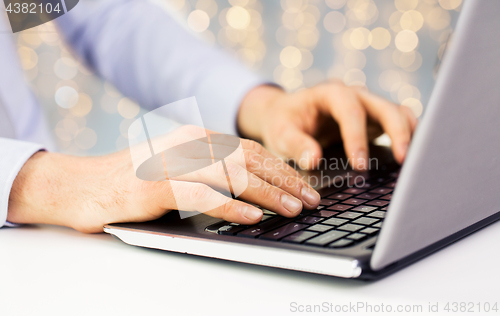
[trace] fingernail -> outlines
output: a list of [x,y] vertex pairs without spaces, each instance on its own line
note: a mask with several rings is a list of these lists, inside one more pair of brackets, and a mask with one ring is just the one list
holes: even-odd
[[255,221],[261,218],[263,214],[259,209],[252,207],[244,207],[242,211],[243,216],[252,221]]
[[307,150],[305,150],[302,154],[300,158],[299,163],[300,168],[305,169],[309,169],[309,162],[312,156],[312,154]]
[[367,156],[367,154],[365,150],[359,150],[354,157],[355,157],[355,166],[357,166],[357,169],[361,169],[363,170],[367,168],[366,162]]
[[281,202],[282,204],[290,213],[295,214],[301,211],[302,209],[302,205],[301,201],[297,199],[286,194],[281,195]]
[[303,186],[301,192],[302,197],[305,201],[305,202],[311,206],[314,206],[320,202],[320,197],[319,193],[314,190],[313,189],[306,186]]

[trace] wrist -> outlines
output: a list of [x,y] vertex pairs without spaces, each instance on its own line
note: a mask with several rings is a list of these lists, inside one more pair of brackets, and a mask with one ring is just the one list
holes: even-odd
[[276,100],[287,93],[277,86],[271,85],[260,85],[250,91],[243,100],[240,106],[237,119],[238,129],[242,137],[261,141],[263,128],[269,118],[266,116],[266,112],[272,107]]
[[[65,202],[71,200],[71,195],[69,184],[65,182],[63,176],[68,156],[53,153],[43,152],[37,152],[23,166],[14,181],[11,190],[9,197],[8,214],[7,220],[12,223],[25,224],[51,224],[67,226],[72,226],[72,218],[69,205]],[[77,163],[73,160],[73,164]]]

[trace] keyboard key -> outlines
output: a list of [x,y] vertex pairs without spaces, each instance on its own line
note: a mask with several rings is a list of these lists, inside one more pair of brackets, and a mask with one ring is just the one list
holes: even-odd
[[266,232],[272,229],[274,229],[280,226],[288,223],[292,221],[292,219],[290,219],[282,217],[274,217],[274,218],[261,223],[257,225],[252,226],[242,231],[237,234],[238,236],[251,237],[257,237],[257,236]]
[[297,219],[296,221],[302,223],[310,224],[314,224],[324,219],[320,217],[310,216],[305,216],[305,217]]
[[341,231],[334,230],[330,230],[332,231],[329,231],[306,241],[306,244],[314,245],[319,246],[323,246],[343,237],[350,233]]
[[328,246],[328,247],[335,248],[339,248],[348,246],[352,244],[353,242],[353,240],[345,239],[341,239],[334,242],[329,245]]
[[319,232],[324,232],[328,230],[332,229],[332,227],[327,225],[320,224],[316,224],[316,225],[311,226],[307,228],[307,230]]
[[342,192],[350,194],[355,194],[353,195],[364,193],[366,190],[355,188],[350,188],[345,190]]
[[347,194],[337,193],[332,195],[331,195],[327,197],[328,199],[343,200],[347,199],[353,196],[351,194]]
[[365,182],[364,184],[360,183],[358,183],[354,186],[357,188],[366,190],[367,189],[371,189],[377,186],[371,183]]
[[360,240],[366,237],[366,235],[364,234],[359,233],[355,233],[353,234],[352,234],[348,236],[347,237],[347,238],[355,240]]
[[296,243],[300,243],[304,241],[317,235],[319,234],[315,232],[305,231],[299,231],[289,236],[284,238],[283,241],[288,242]]
[[366,205],[377,206],[378,206],[380,207],[385,206],[389,204],[389,201],[379,200],[372,200],[374,201],[370,201],[366,203]]
[[389,188],[379,187],[380,188],[376,188],[370,191],[370,193],[379,194],[383,195],[391,193],[393,190]]
[[367,200],[352,198],[342,202],[343,203],[353,205],[359,205],[364,203],[368,201]]
[[331,217],[337,214],[338,214],[338,212],[326,210],[321,210],[317,212],[312,214],[312,216],[315,216],[327,218]]
[[370,200],[375,199],[381,196],[381,195],[370,193],[365,193],[361,194],[357,196],[356,197],[356,198]]
[[356,224],[366,225],[368,226],[373,224],[379,221],[379,219],[366,217],[362,217],[352,222]]
[[368,234],[372,234],[377,232],[380,230],[376,228],[368,227],[370,228],[366,228],[360,231],[362,233]]
[[337,200],[327,199],[321,199],[320,204],[322,206],[329,206],[334,204],[338,202]]
[[387,205],[386,207],[381,208],[380,210],[385,211],[389,210],[388,209]]
[[266,209],[262,209],[263,213],[263,214],[268,215],[277,215],[276,213]]
[[395,188],[396,183],[397,182],[394,181],[390,182],[384,185],[386,187],[391,188]]
[[353,232],[357,231],[361,229],[365,228],[365,226],[353,224],[346,224],[344,225],[339,227],[336,229],[343,230]]
[[373,212],[367,215],[367,216],[379,218],[385,218],[386,212],[382,211],[377,211]]
[[380,197],[380,199],[387,200],[389,200],[389,202],[392,198],[392,194],[387,194],[387,195]]
[[382,226],[382,222],[378,222],[380,223],[377,223],[371,226],[377,228],[381,228]]
[[230,225],[226,225],[221,227],[218,229],[218,234],[225,235],[233,235],[238,232],[243,230],[248,227],[246,226],[238,226]]
[[352,211],[357,211],[367,213],[373,211],[377,209],[377,207],[369,206],[359,206],[354,208],[353,207]]
[[350,219],[354,219],[363,215],[363,213],[360,213],[348,211],[349,212],[345,212],[337,216],[337,217]]
[[262,216],[261,222],[265,221],[273,217],[273,216],[265,214]]
[[349,209],[353,207],[352,206],[343,204],[336,204],[326,208],[329,210],[344,211]]
[[349,221],[346,219],[334,218],[330,218],[330,219],[323,221],[322,224],[332,225],[334,226],[338,226],[342,225],[347,222]]
[[259,238],[272,240],[277,240],[305,228],[309,226],[308,225],[297,223],[289,223],[279,228],[264,234],[259,237]]

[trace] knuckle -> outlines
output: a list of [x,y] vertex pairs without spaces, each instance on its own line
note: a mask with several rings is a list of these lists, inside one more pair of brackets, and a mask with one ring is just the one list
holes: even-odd
[[258,167],[260,160],[260,155],[253,151],[248,150],[244,150],[245,166],[246,164],[247,168],[252,169],[258,168]]
[[278,191],[274,186],[270,185],[264,183],[264,185],[262,185],[260,191],[260,195],[264,200],[271,201],[275,201],[279,200],[279,195]]
[[234,179],[240,179],[243,175],[244,177],[244,172],[246,175],[246,170],[237,164],[229,161],[227,163],[226,161],[226,166],[227,172],[230,177]]
[[230,215],[236,212],[237,212],[237,208],[236,203],[234,200],[229,200],[221,206],[221,216],[222,218],[227,220],[231,218],[232,216]]

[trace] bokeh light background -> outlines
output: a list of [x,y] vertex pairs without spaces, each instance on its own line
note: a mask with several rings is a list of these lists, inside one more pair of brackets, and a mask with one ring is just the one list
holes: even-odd
[[[291,92],[311,86],[329,78],[339,78],[349,85],[365,85],[371,90],[397,103],[410,107],[417,115],[421,115],[433,87],[436,69],[461,7],[462,0],[228,0],[155,0],[159,5],[174,15],[195,34],[212,45],[220,47],[263,76],[276,82]],[[53,23],[48,23],[33,29],[24,31],[15,35],[26,78],[43,107],[53,132],[62,152],[79,155],[103,154],[126,148],[128,126],[142,111],[138,105],[118,92],[111,84],[98,78],[73,56],[58,34]]]

